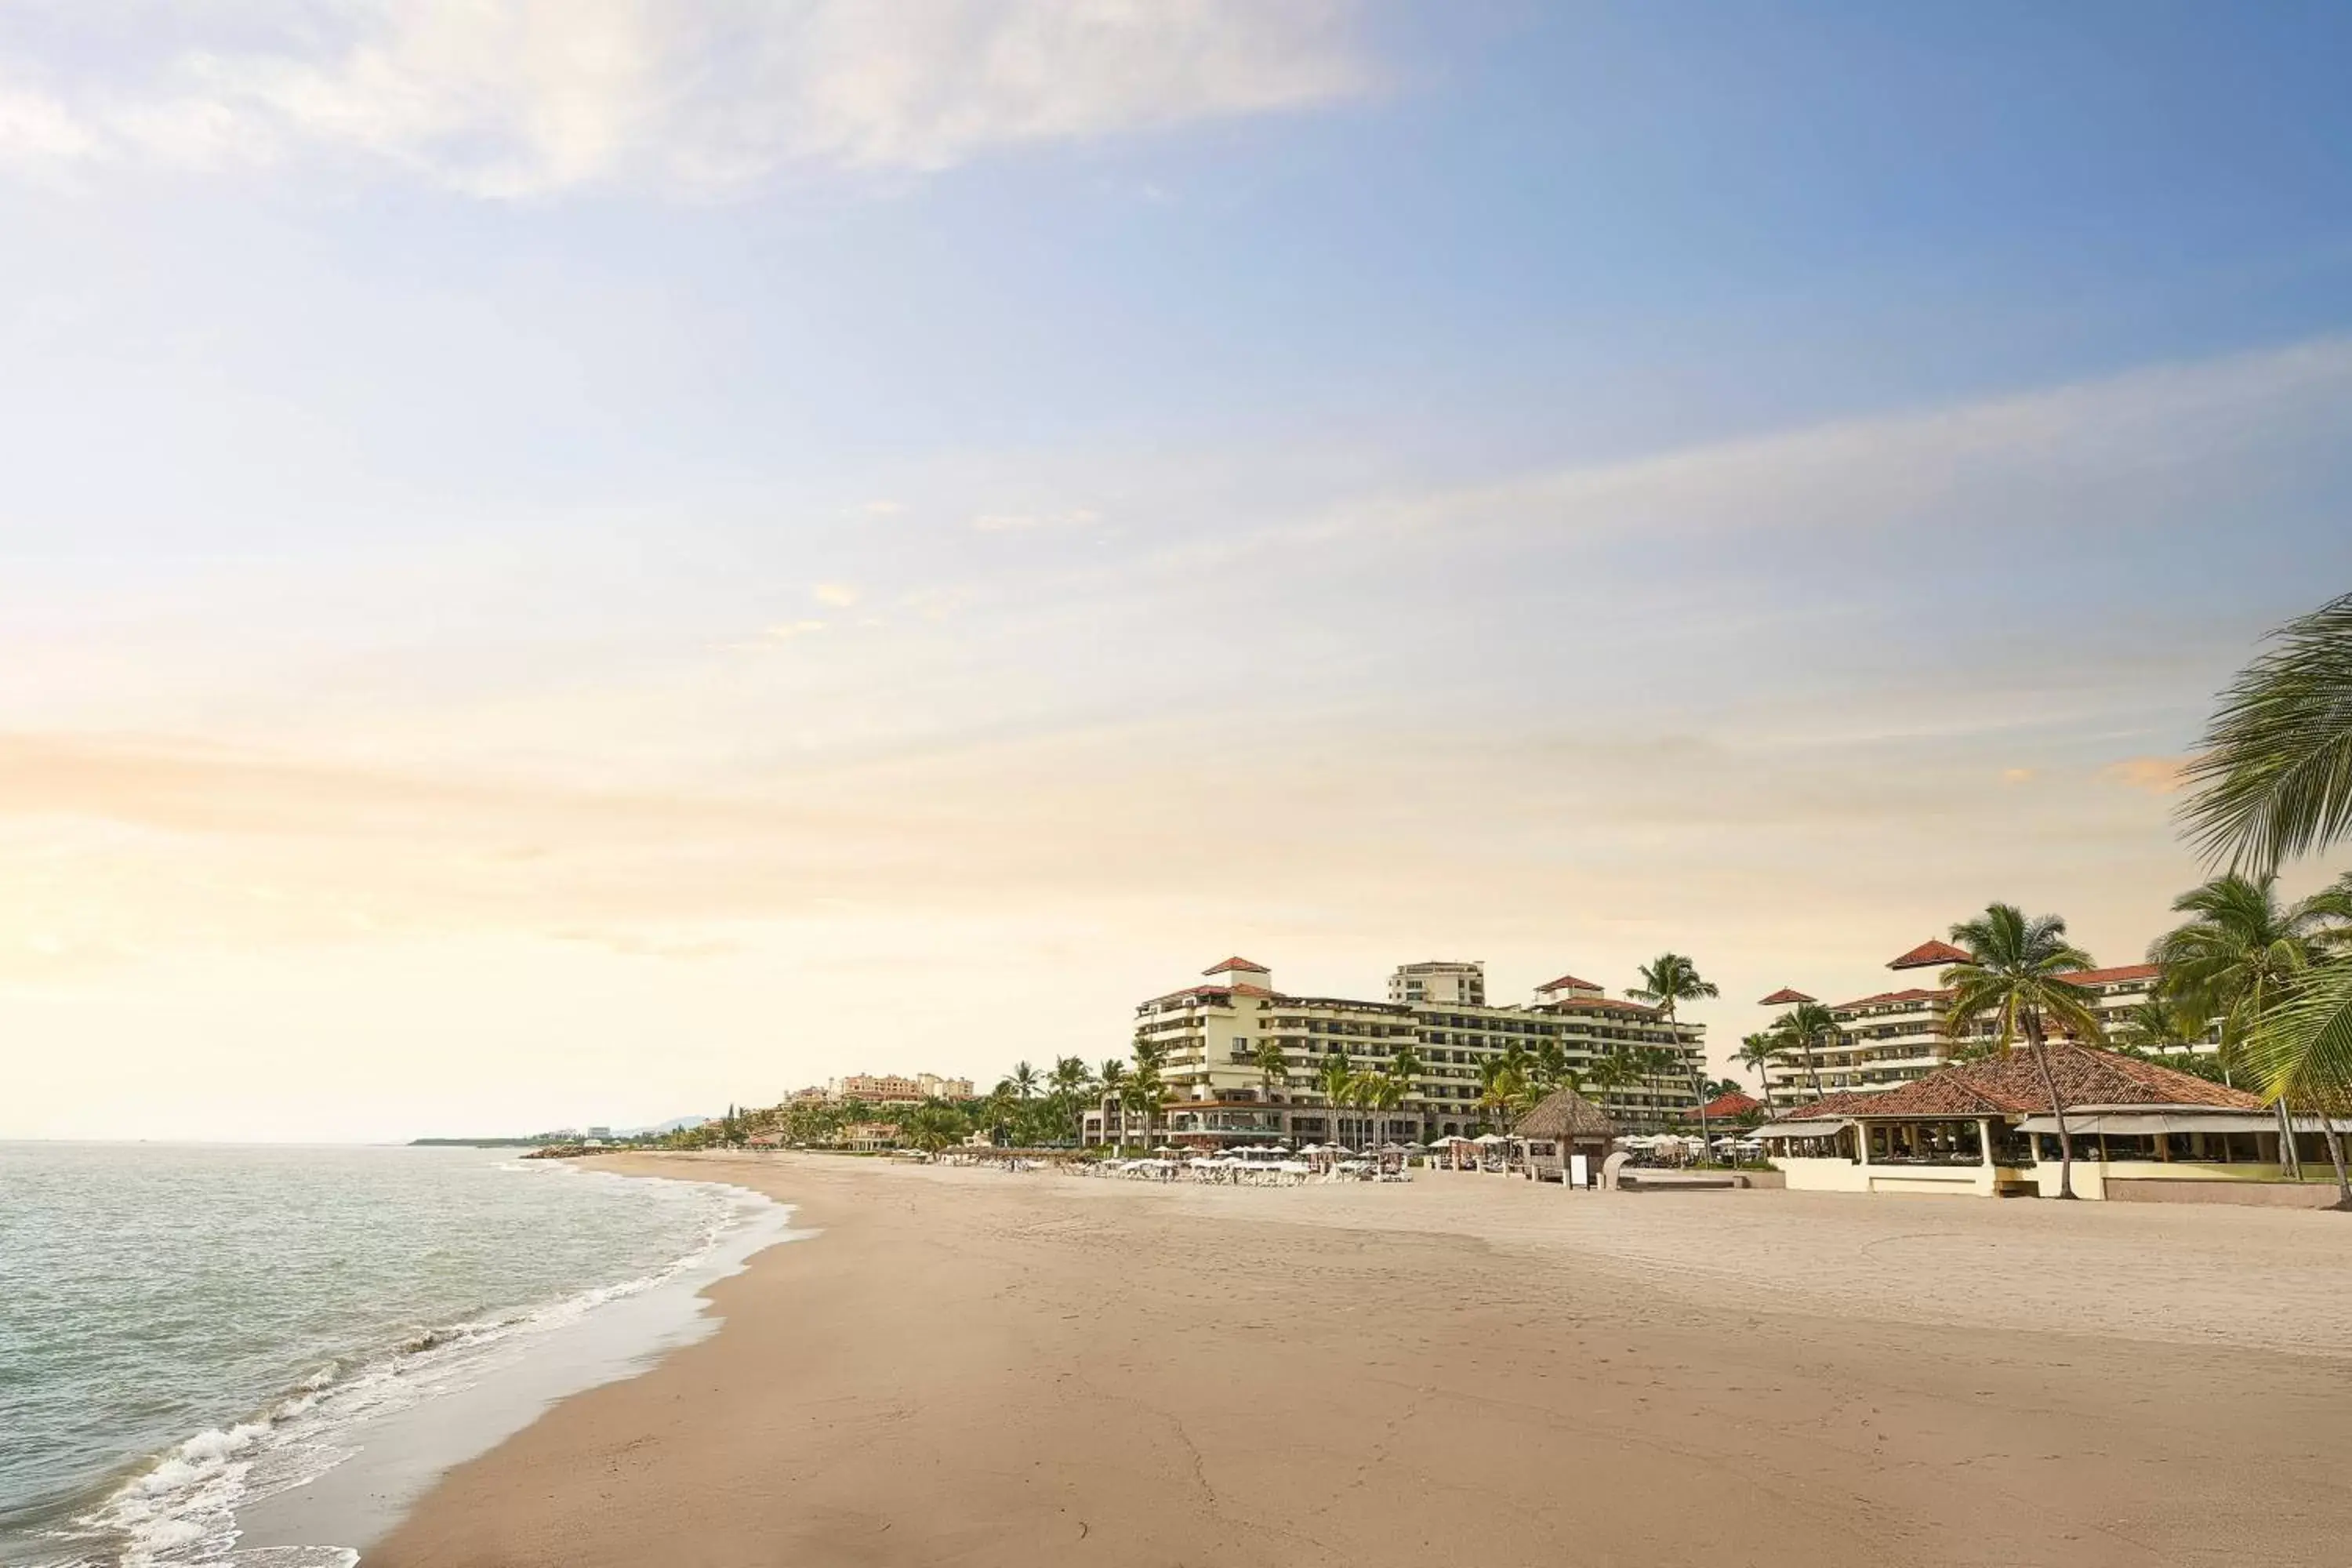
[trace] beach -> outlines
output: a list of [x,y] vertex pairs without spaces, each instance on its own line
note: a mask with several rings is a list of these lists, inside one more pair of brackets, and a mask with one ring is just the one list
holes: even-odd
[[724,1326],[636,1377],[576,1394],[490,1452],[451,1471],[363,1559],[369,1568],[796,1563],[1448,1563],[1973,1564],[2323,1563],[2346,1560],[2352,1509],[2336,1461],[2352,1432],[2352,1220],[2317,1212],[1756,1193],[1601,1194],[1473,1174],[1425,1173],[1410,1184],[1246,1189],[1155,1185],[820,1156],[712,1155],[608,1158],[613,1171],[740,1184],[792,1204],[811,1242],[770,1249],[707,1291]]

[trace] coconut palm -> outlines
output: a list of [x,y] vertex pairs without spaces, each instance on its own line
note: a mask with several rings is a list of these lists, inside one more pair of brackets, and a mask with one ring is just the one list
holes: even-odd
[[1361,1142],[1367,1152],[1374,1152],[1383,1138],[1381,1119],[1393,1111],[1402,1102],[1404,1091],[1402,1082],[1385,1070],[1368,1069],[1356,1074],[1350,1087],[1350,1098],[1366,1116]]
[[2185,831],[2210,861],[2261,872],[2352,836],[2352,594],[2346,594],[2271,634],[2274,647],[2255,658],[2228,688],[2184,778],[2193,787],[2179,811]]
[[2094,966],[2091,957],[2066,939],[2065,921],[2055,914],[2026,918],[2015,905],[1994,903],[1980,918],[1952,926],[1950,939],[1971,956],[1943,970],[1938,983],[1952,993],[1943,1022],[1947,1038],[1958,1038],[1985,1018],[1990,1022],[1993,1051],[2006,1054],[2022,1037],[2047,1092],[2057,1125],[2061,1154],[2060,1198],[2073,1200],[2071,1137],[2046,1048],[2046,1027],[2054,1024],[2085,1043],[2099,1044],[2104,1037],[2094,994],[2063,977]]
[[1528,1086],[1524,1052],[1516,1057],[1507,1052],[1486,1058],[1478,1065],[1481,1090],[1477,1103],[1507,1130],[1516,1124]]
[[[2221,1059],[2232,1070],[2244,1064],[2251,1042],[2278,1010],[2304,988],[2315,969],[2343,944],[2345,930],[2352,921],[2352,878],[2290,905],[2281,905],[2274,873],[2252,876],[2233,870],[2176,899],[2173,910],[2196,917],[2155,941],[2149,956],[2163,968],[2163,996],[2196,1016],[2220,1018]],[[2286,1065],[2293,1083],[2269,1086],[2280,1118],[2283,1168],[2299,1174],[2292,1131],[2293,1101],[2334,1098],[2325,1079],[2290,1059]],[[2329,1126],[2330,1152],[2345,1187],[2340,1202],[2352,1206],[2352,1184],[2343,1183],[2340,1142]]]
[[1041,1084],[1041,1076],[1035,1068],[1026,1060],[1017,1062],[1005,1081],[1010,1085],[1015,1099],[1025,1101],[1034,1097]]
[[1744,1037],[1740,1050],[1735,1053],[1732,1059],[1753,1071],[1761,1088],[1768,1110],[1775,1109],[1768,1069],[1781,1055],[1783,1045],[1769,1034],[1755,1034]]
[[[2275,631],[2273,647],[2244,668],[2227,689],[2186,777],[2194,787],[2180,811],[2184,828],[2210,862],[2261,872],[2352,837],[2352,594],[2346,594]],[[2352,1098],[2352,961],[2315,965],[2286,1002],[2267,1012],[2246,1038],[2247,1061],[2273,1096],[2336,1109]],[[2343,1180],[2343,1152],[2331,1113],[2322,1121],[2339,1174],[2340,1207],[2352,1206],[2352,1184]]]
[[1556,1037],[1542,1039],[1532,1055],[1531,1079],[1534,1085],[1548,1092],[1564,1086],[1571,1086],[1577,1075],[1570,1062],[1564,1045]]
[[2189,1051],[2202,1041],[2209,1028],[2198,1013],[2166,997],[2160,991],[2133,1005],[2109,1031],[2110,1041],[2120,1049],[2141,1055],[2175,1055]]
[[[1128,1064],[1122,1058],[1106,1058],[1097,1077],[1107,1119],[1114,1110],[1118,1113],[1119,1126],[1115,1146],[1123,1149],[1125,1128],[1124,1112],[1126,1102],[1125,1091],[1129,1071]],[[1107,1138],[1110,1131],[1107,1125]]]
[[1084,1105],[1093,1083],[1093,1073],[1082,1058],[1071,1056],[1058,1058],[1049,1079],[1053,1097],[1060,1100],[1064,1114],[1073,1119],[1074,1142],[1083,1142]]
[[1675,1018],[1678,1002],[1714,998],[1719,995],[1719,987],[1700,977],[1691,958],[1668,951],[1638,970],[1643,984],[1626,994],[1633,999],[1654,1007],[1670,1023]]
[[1125,1088],[1126,1103],[1142,1113],[1144,1145],[1149,1150],[1155,1118],[1164,1100],[1165,1087],[1161,1073],[1166,1048],[1155,1041],[1138,1040],[1133,1047],[1134,1068],[1128,1074]]
[[1822,1096],[1816,1048],[1837,1040],[1840,1032],[1837,1021],[1831,1010],[1816,1001],[1800,1004],[1775,1020],[1772,1028],[1780,1048],[1796,1048],[1801,1055],[1806,1067],[1810,1090],[1816,1100]]
[[1345,1050],[1335,1045],[1326,1055],[1317,1069],[1314,1083],[1330,1109],[1329,1124],[1331,1142],[1339,1142],[1339,1112],[1349,1100],[1353,1089],[1355,1071]]
[[1422,1093],[1421,1081],[1427,1069],[1427,1064],[1411,1043],[1398,1045],[1384,1070],[1400,1085],[1399,1103],[1419,1100]]

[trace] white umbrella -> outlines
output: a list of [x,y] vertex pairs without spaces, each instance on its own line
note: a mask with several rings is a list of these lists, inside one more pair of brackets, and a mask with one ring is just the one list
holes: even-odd
[[1319,1153],[1324,1152],[1324,1146],[1318,1143],[1310,1143],[1300,1148],[1297,1152],[1301,1153]]
[[1478,1144],[1486,1145],[1509,1142],[1507,1138],[1498,1134],[1488,1133],[1469,1141]]
[[1323,1152],[1339,1155],[1350,1155],[1355,1152],[1342,1144],[1335,1143],[1327,1147]]

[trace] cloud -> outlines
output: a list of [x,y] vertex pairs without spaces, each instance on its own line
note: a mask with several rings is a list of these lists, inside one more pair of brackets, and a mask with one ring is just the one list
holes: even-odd
[[1354,0],[931,0],[912,6],[836,0],[662,6],[634,0],[420,0],[288,9],[272,30],[266,5],[187,19],[160,36],[195,36],[189,46],[132,68],[73,73],[71,61],[121,57],[115,38],[131,0],[89,0],[47,28],[0,22],[0,56],[47,66],[58,81],[0,90],[0,166],[32,168],[100,161],[207,169],[274,164],[317,153],[352,153],[481,197],[528,197],[599,186],[718,195],[758,185],[795,168],[940,171],[1003,148],[1144,132],[1200,121],[1307,109],[1371,91],[1377,78],[1354,37]]
[[856,587],[846,584],[830,582],[815,584],[812,590],[812,595],[821,604],[838,608],[846,608],[856,605],[860,596]]
[[2031,782],[2036,775],[2033,769],[2023,767],[2011,767],[2003,770],[2000,775],[2003,784],[2015,784]]
[[1009,532],[1082,528],[1091,526],[1102,520],[1098,511],[1079,508],[1055,512],[1027,513],[982,513],[971,519],[971,528],[981,532]]
[[2160,795],[2177,793],[2185,782],[2184,769],[2192,759],[2186,757],[2143,756],[2117,762],[2102,770],[2102,776],[2126,788],[2148,794]]

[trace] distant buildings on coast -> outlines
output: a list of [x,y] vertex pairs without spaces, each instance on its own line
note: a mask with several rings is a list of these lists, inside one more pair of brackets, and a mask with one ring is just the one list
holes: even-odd
[[879,1074],[850,1074],[830,1079],[824,1085],[802,1089],[790,1097],[788,1104],[798,1106],[819,1104],[836,1105],[854,1102],[875,1106],[913,1106],[931,1100],[967,1101],[976,1098],[971,1079],[944,1077],[926,1072],[912,1075]]
[[[1428,961],[1402,965],[1390,976],[1387,1001],[1291,995],[1278,991],[1267,966],[1234,956],[1203,972],[1206,982],[1148,1000],[1137,1006],[1134,1041],[1159,1047],[1167,1095],[1160,1129],[1177,1140],[1238,1143],[1354,1137],[1419,1142],[1472,1131],[1481,1124],[1482,1068],[1517,1048],[1529,1057],[1556,1049],[1569,1069],[1590,1081],[1596,1067],[1613,1053],[1644,1053],[1643,1074],[1623,1084],[1586,1092],[1629,1129],[1656,1129],[1696,1113],[1705,1070],[1704,1026],[1670,1019],[1656,1008],[1607,997],[1599,984],[1569,973],[1539,986],[1527,1004],[1489,1005],[1483,963]],[[1407,1096],[1393,1109],[1368,1113],[1329,1102],[1315,1075],[1335,1050],[1357,1071],[1382,1069],[1407,1046],[1423,1063]],[[1106,1113],[1096,1110],[1086,1119],[1088,1142],[1106,1140]],[[1284,1070],[1278,1079],[1259,1059],[1268,1042],[1280,1050]]]

